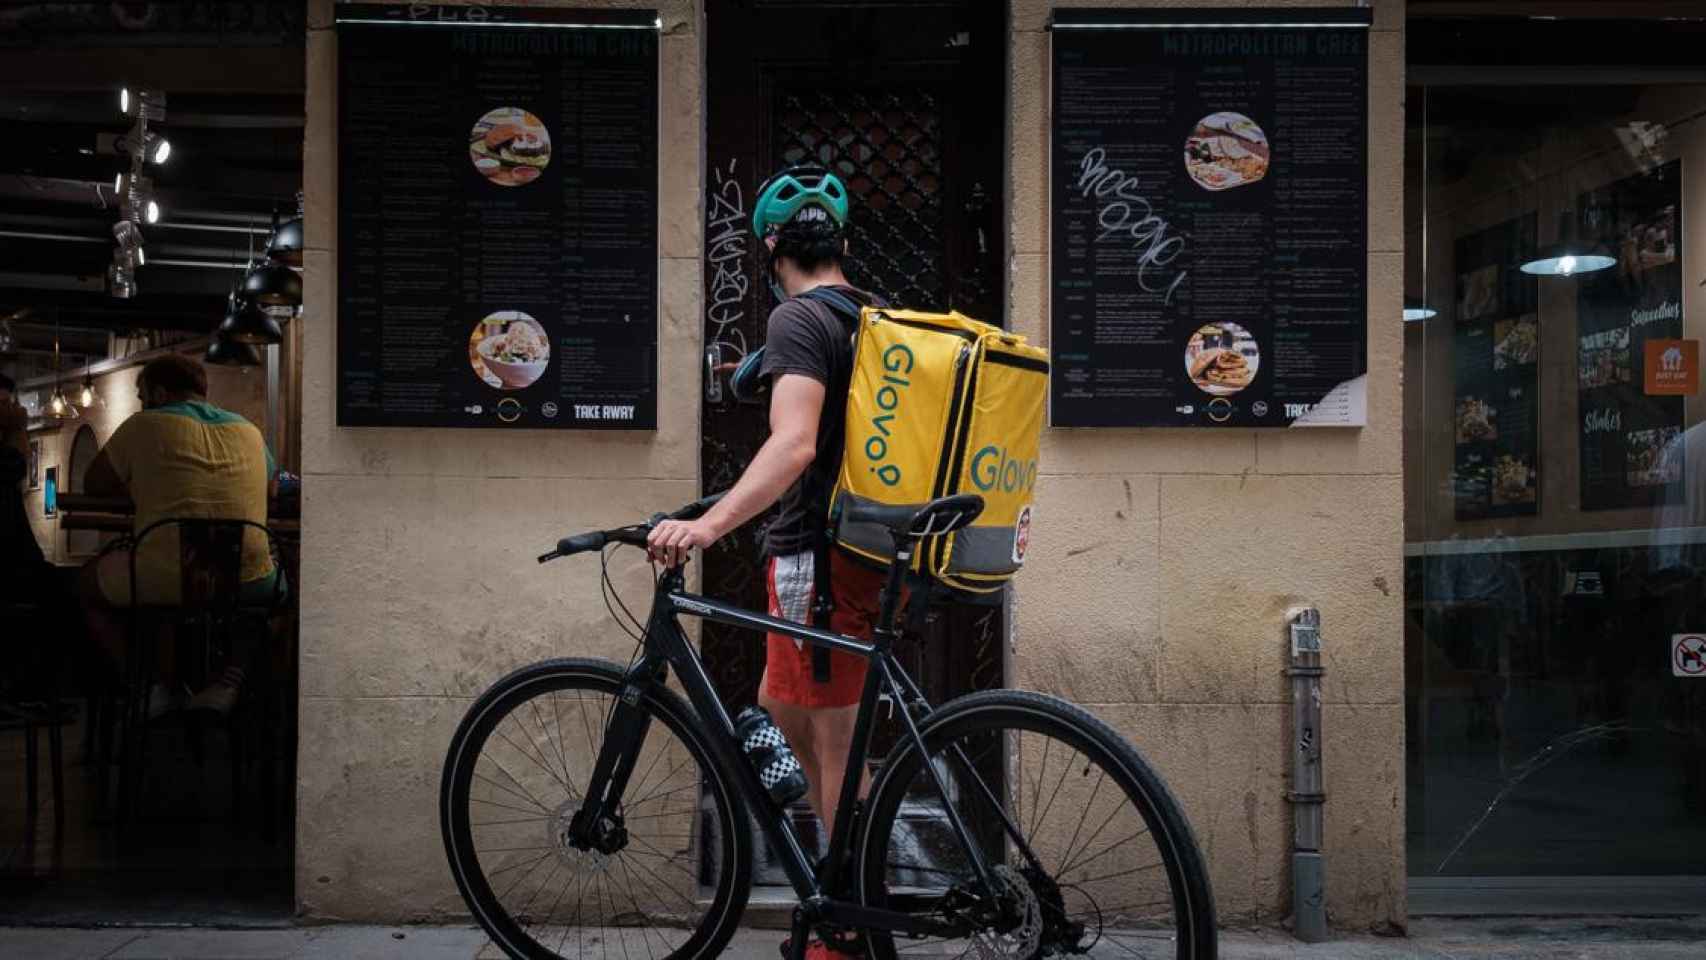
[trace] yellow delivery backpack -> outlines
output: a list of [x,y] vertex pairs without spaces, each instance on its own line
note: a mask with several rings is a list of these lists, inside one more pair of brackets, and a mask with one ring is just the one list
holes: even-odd
[[830,503],[830,539],[863,558],[886,565],[892,560],[892,541],[885,527],[845,521],[847,506],[867,502],[920,507],[938,497],[962,493],[980,494],[987,505],[975,524],[928,542],[915,560],[916,569],[953,588],[976,593],[995,593],[1020,569],[1028,547],[1041,432],[1045,415],[1049,366],[1046,352],[1027,344],[1024,338],[954,312],[944,314],[863,306],[855,336],[855,357],[846,412],[844,457]]

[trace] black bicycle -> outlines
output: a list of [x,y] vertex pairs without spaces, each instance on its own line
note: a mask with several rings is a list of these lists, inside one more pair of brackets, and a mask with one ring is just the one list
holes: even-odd
[[[801,960],[808,937],[884,960],[904,954],[1009,959],[1064,955],[1215,958],[1217,950],[1214,904],[1202,857],[1176,799],[1130,744],[1090,713],[1057,699],[1023,691],[982,691],[932,707],[892,653],[904,570],[919,541],[968,525],[984,507],[977,496],[953,496],[918,509],[874,507],[857,511],[854,521],[880,523],[893,531],[896,553],[872,643],[688,595],[680,566],[659,573],[650,615],[643,628],[629,615],[639,645],[629,665],[586,659],[551,660],[519,669],[492,686],[471,707],[451,742],[441,786],[441,824],[449,862],[464,899],[493,941],[512,957],[697,958],[716,956],[729,941],[747,904],[754,856],[750,811],[798,895],[787,955]],[[846,769],[864,770],[882,698],[899,705],[900,735],[861,801],[858,776],[846,776],[825,858],[809,857],[786,814],[770,797],[677,618],[685,614],[857,654],[870,662]],[[607,604],[611,600],[606,545],[642,545],[657,521],[699,517],[718,499],[714,496],[641,524],[567,537],[538,561],[602,550]],[[666,683],[673,667],[686,701]]]

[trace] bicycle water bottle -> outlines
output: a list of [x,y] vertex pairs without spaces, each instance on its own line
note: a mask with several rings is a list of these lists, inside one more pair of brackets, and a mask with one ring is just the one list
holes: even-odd
[[809,786],[803,769],[767,710],[757,705],[746,708],[736,719],[735,732],[743,752],[758,774],[762,784],[775,802],[782,807],[805,796]]

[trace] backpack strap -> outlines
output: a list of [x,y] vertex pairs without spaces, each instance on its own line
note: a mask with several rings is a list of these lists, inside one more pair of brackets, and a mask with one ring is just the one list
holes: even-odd
[[856,325],[861,316],[862,306],[845,294],[826,286],[818,286],[799,294],[799,299],[809,299],[827,305],[844,320]]
[[[833,585],[831,574],[831,553],[833,538],[830,529],[833,520],[828,520],[819,530],[814,547],[814,577],[812,625],[822,630],[830,630],[834,610]],[[828,307],[856,331],[862,307],[850,297],[830,287],[818,286],[804,292],[798,298],[812,300]],[[828,682],[831,677],[831,659],[829,648],[814,645],[812,649],[813,680],[820,683]]]

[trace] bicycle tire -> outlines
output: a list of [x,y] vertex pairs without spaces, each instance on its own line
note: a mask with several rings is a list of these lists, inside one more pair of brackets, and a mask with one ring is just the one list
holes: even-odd
[[[1091,945],[1087,931],[1074,943],[1066,923],[1094,920],[1097,938],[1110,938],[1117,955],[1173,957],[1177,960],[1215,960],[1218,948],[1214,902],[1206,868],[1190,826],[1171,791],[1131,744],[1090,713],[1052,697],[1021,691],[988,691],[955,698],[928,716],[919,726],[926,749],[972,833],[982,829],[986,843],[1000,842],[1006,852],[989,864],[1013,864],[1007,878],[1022,877],[1045,928],[1029,957],[1080,951]],[[931,840],[923,831],[940,830],[943,822],[927,805],[940,802],[911,738],[904,738],[881,768],[870,795],[857,861],[860,900],[868,906],[906,909],[903,886],[947,888],[971,875],[968,859],[962,870],[944,869],[942,833]],[[1042,862],[1045,847],[1057,848],[1066,828],[1050,817],[1068,777],[1079,766],[1063,756],[1061,781],[1043,804],[1051,760],[1045,741],[1034,791],[1025,771],[1038,765],[1034,750],[1018,765],[1009,754],[1026,750],[1021,734],[1070,745],[1087,761],[1062,810],[1089,797],[1089,804],[1065,848],[1061,874],[1042,882],[1025,872],[1039,865],[1020,856],[996,813],[948,749],[958,743],[963,757],[1001,771],[1018,770],[1017,791],[998,782],[992,794],[1002,798],[1013,825],[1023,835],[1028,817],[1039,834],[1025,838]],[[1090,861],[1110,856],[1108,851],[1090,854],[1094,834],[1074,856],[1087,819],[1101,817],[1098,802],[1107,779],[1119,789],[1104,828],[1121,812],[1119,796],[1131,804],[1160,861],[1174,910],[1171,922],[1157,925],[1152,940],[1106,927],[1112,912],[1122,924],[1139,904],[1106,904],[1106,897],[1136,898],[1139,886],[1162,874],[1113,869],[1131,862],[1146,844],[1121,850],[1094,868],[1112,877],[1083,877]],[[892,960],[898,955],[894,937],[879,932],[867,934],[871,957]],[[932,892],[922,893],[917,909],[941,910]],[[1084,790],[1092,765],[1104,771],[1093,791]],[[972,743],[987,743],[986,756],[973,758],[963,748]],[[963,858],[964,847],[948,833],[945,837]],[[910,814],[902,814],[910,792]],[[903,837],[895,825],[907,821]],[[1014,949],[1023,954],[1027,940]]]
[[[642,749],[652,749],[660,723],[686,750],[688,761],[668,763],[664,781],[644,795],[667,746],[657,748],[644,775],[638,763],[627,793],[636,799],[624,808],[637,845],[603,858],[564,847],[557,833],[568,811],[578,808],[575,771],[589,770],[603,741],[602,699],[613,704],[623,687],[625,670],[612,662],[583,659],[555,659],[520,668],[494,684],[469,708],[449,746],[440,791],[441,830],[451,871],[465,902],[492,940],[511,957],[550,960],[585,944],[587,894],[591,893],[599,911],[609,902],[615,922],[597,927],[608,949],[612,929],[622,945],[656,960],[697,960],[718,955],[736,930],[750,894],[752,855],[748,816],[743,797],[728,784],[713,759],[696,714],[675,692],[653,685],[641,703],[654,720]],[[552,863],[543,891],[565,864],[571,869],[563,889],[544,911],[543,940],[528,930],[539,891],[517,915],[493,888],[493,874],[526,865],[520,861],[486,873],[474,835],[475,828],[509,824],[525,840],[533,820],[546,832],[546,842],[535,848],[488,848],[497,869],[499,852],[522,851],[523,859],[547,851],[526,870],[530,876]],[[658,821],[648,826],[672,829],[686,816],[690,851],[703,841],[716,846],[711,896],[684,894],[681,880],[654,861],[664,855],[644,837],[638,820]],[[592,694],[598,699],[572,697],[568,723],[571,739],[577,726],[585,730],[589,755],[572,762],[560,741],[547,750],[523,719],[515,721],[535,747],[525,751],[503,727],[504,720],[529,709],[548,745],[554,716],[558,742],[564,738],[563,693]],[[688,924],[680,942],[671,944],[670,926],[653,923],[664,911],[647,912],[655,891],[646,889],[646,874],[675,899],[663,901],[669,911],[707,901],[704,916]],[[489,777],[478,770],[495,735],[551,776],[542,779],[524,767],[520,778],[493,755]],[[635,816],[635,805],[653,802],[660,792],[688,809]],[[469,808],[511,808],[527,817],[475,823]],[[698,776],[685,782],[696,787],[686,799],[687,785],[666,790],[679,768],[696,766]],[[559,903],[563,903],[563,936],[555,950],[547,945]],[[581,872],[572,924],[562,897]],[[689,852],[696,869],[686,881],[703,891],[704,864]],[[540,794],[544,783],[561,785],[562,805],[549,805],[555,794]],[[666,848],[683,835],[651,836]],[[632,911],[619,911],[623,881]],[[549,697],[549,715],[537,709],[537,697]],[[474,797],[477,778],[488,799]],[[555,768],[560,757],[563,773],[560,780]]]

